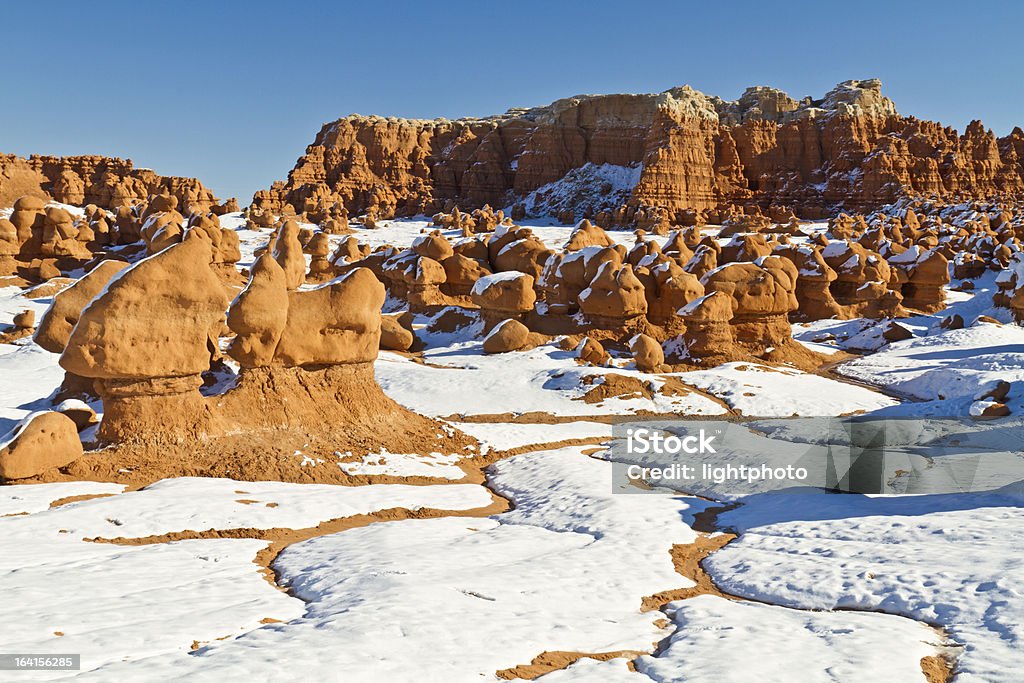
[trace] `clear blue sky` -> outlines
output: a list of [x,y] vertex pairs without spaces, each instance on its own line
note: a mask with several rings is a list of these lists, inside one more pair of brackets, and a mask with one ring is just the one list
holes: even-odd
[[749,84],[774,85],[795,96],[820,95],[841,79],[878,77],[901,111],[962,128],[971,118],[979,118],[1002,135],[1024,120],[1024,51],[1020,43],[1024,6],[1011,2],[788,1],[784,2],[558,2],[399,2],[188,2],[48,2],[10,1],[0,6],[4,63],[0,70],[0,152],[120,155],[165,174],[197,176],[223,197],[236,195],[246,204],[254,190],[284,176],[323,123],[353,112],[415,117],[485,115],[585,92],[657,92],[683,83],[732,100]]

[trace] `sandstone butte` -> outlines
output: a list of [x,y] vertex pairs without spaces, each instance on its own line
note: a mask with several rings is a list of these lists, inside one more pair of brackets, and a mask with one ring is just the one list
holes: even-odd
[[220,205],[218,198],[196,178],[160,175],[149,169],[135,168],[131,160],[93,155],[59,157],[55,156],[32,155],[26,159],[12,154],[0,154],[0,208],[12,206],[13,202],[21,196],[33,196],[78,206],[92,204],[105,209],[115,209],[145,200],[151,195],[167,194],[176,197],[179,206],[187,210],[223,212],[238,209],[234,199]]
[[[681,223],[686,212],[705,211],[726,205],[786,206],[807,219],[872,209],[906,195],[952,199],[1018,195],[1024,191],[1024,132],[1019,128],[1001,139],[974,120],[962,134],[942,124],[899,114],[893,102],[882,94],[879,79],[843,81],[821,99],[794,99],[778,89],[763,86],[748,88],[737,101],[726,101],[683,86],[655,94],[580,95],[531,109],[510,109],[506,114],[483,118],[419,120],[353,115],[325,124],[285,180],[254,194],[253,207],[280,214],[289,206],[299,212],[341,201],[347,211],[382,217],[428,213],[452,207],[513,206],[541,186],[568,178],[579,182],[589,164],[631,167],[636,181],[623,197],[628,207],[659,209]],[[616,209],[606,181],[574,195],[568,208],[574,219]]]

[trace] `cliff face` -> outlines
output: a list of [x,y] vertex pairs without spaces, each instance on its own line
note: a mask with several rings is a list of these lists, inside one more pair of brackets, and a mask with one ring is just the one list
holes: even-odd
[[192,207],[205,212],[219,200],[196,178],[157,175],[153,170],[134,168],[130,160],[90,155],[62,157],[32,155],[28,159],[12,155],[0,155],[0,207],[11,206],[19,196],[32,195],[74,205],[94,204],[103,208],[111,209],[145,199],[152,194],[167,193],[177,197],[179,207]]
[[[821,99],[794,100],[780,90],[763,87],[749,88],[737,102],[710,97],[685,86],[658,94],[578,96],[533,109],[517,109],[488,119],[415,120],[352,115],[324,126],[286,180],[254,195],[253,206],[279,213],[287,203],[301,212],[320,202],[343,201],[350,212],[376,211],[379,215],[431,212],[453,202],[467,209],[487,203],[504,207],[588,164],[640,167],[640,177],[632,191],[631,205],[675,210],[712,208],[724,204],[787,205],[806,215],[871,208],[904,194],[977,197],[1024,192],[1024,134],[1019,130],[1000,140],[975,121],[961,134],[951,128],[899,114],[876,80],[843,82]],[[608,208],[599,196],[573,207],[578,215]]]

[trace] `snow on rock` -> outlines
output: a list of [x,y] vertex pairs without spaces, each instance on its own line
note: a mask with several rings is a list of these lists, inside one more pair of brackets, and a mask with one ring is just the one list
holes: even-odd
[[[615,209],[625,203],[630,197],[632,191],[639,181],[642,169],[640,165],[626,166],[587,163],[581,167],[573,169],[560,179],[543,186],[525,196],[521,201],[530,216],[555,216],[564,210],[576,210],[584,201],[591,201],[592,208]],[[510,214],[511,206],[505,211]]]
[[471,295],[482,295],[490,288],[502,282],[511,282],[527,276],[526,274],[518,271],[505,271],[483,276],[475,282],[471,291]]

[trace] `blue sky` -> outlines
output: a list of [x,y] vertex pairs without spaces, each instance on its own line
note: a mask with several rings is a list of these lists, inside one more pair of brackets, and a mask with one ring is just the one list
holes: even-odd
[[223,197],[235,195],[247,202],[254,190],[284,176],[324,122],[352,113],[421,117],[485,115],[585,92],[654,92],[685,84],[732,100],[748,85],[763,84],[782,88],[794,96],[821,95],[837,81],[878,76],[900,110],[961,128],[975,117],[1002,135],[1024,120],[1024,52],[1018,43],[1024,5],[1007,2],[728,2],[478,2],[112,2],[90,2],[4,2],[0,8],[4,62],[0,75],[5,95],[0,103],[0,153],[115,154],[165,174],[196,175]]

